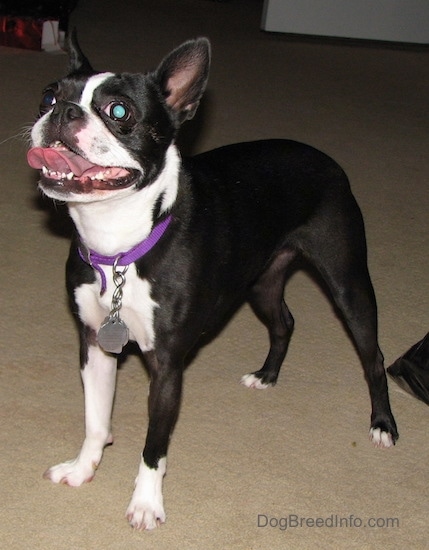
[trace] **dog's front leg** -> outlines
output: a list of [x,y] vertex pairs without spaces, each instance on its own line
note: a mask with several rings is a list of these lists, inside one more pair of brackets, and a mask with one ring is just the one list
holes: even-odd
[[151,376],[151,380],[149,396],[149,424],[146,441],[140,464],[133,495],[126,513],[127,518],[131,526],[139,530],[152,529],[158,525],[165,522],[165,514],[163,504],[162,484],[166,469],[166,455],[171,434],[178,416],[181,397],[182,383],[182,367],[162,365],[152,354],[148,359]]
[[44,477],[56,483],[62,483],[77,487],[85,482],[91,481],[100,462],[104,447],[112,442],[111,425],[111,415],[116,382],[116,357],[104,353],[96,343],[88,347],[86,356],[83,362],[82,376],[85,398],[85,438],[79,455],[74,459],[54,466],[45,472]]

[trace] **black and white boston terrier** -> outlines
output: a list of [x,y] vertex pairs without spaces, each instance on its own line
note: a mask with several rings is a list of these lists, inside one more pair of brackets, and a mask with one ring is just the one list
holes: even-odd
[[184,364],[204,336],[214,332],[247,300],[269,331],[270,349],[262,368],[241,378],[246,387],[264,389],[275,384],[288,347],[294,321],[283,299],[288,269],[296,257],[306,258],[319,272],[352,335],[364,369],[372,404],[370,438],[377,447],[391,447],[399,435],[390,409],[383,357],[378,345],[376,301],[367,266],[367,254],[363,220],[343,170],[329,157],[308,145],[287,140],[271,140],[234,144],[181,160],[175,141],[181,123],[194,116],[207,82],[211,48],[206,38],[187,41],[168,55],[154,71],[143,74],[96,72],[72,35],[69,46],[69,70],[66,77],[48,86],[43,93],[39,117],[32,130],[32,146],[28,153],[28,164],[40,171],[40,189],[51,199],[67,202],[76,230],[67,264],[67,288],[80,331],[80,358],[85,397],[85,439],[77,458],[51,467],[44,476],[54,482],[77,486],[92,479],[106,446],[112,442],[111,417],[118,356],[128,340],[137,341],[150,374],[149,425],[135,486],[126,514],[131,527],[150,530],[165,521],[162,490],[168,444],[179,412]]

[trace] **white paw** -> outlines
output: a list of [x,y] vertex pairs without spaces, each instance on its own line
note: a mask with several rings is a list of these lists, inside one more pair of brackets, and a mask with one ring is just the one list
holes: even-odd
[[155,507],[152,503],[147,503],[135,501],[132,499],[126,513],[127,520],[132,527],[138,530],[151,530],[164,523],[166,518],[162,503],[158,503]]
[[158,468],[154,469],[150,468],[144,463],[143,458],[140,464],[138,475],[136,479],[135,488],[132,498],[127,510],[126,515],[128,521],[132,527],[138,530],[150,530],[165,522],[166,518],[163,505],[162,484],[166,469],[166,458],[159,459]]
[[90,482],[94,477],[97,467],[96,463],[84,466],[78,458],[65,462],[52,467],[43,474],[43,477],[50,480],[55,483],[60,483],[75,487],[79,486],[86,482]]
[[273,384],[268,384],[262,383],[261,379],[260,379],[253,374],[246,374],[248,375],[244,375],[241,379],[241,384],[249,388],[262,390],[267,388],[271,386]]
[[369,437],[372,442],[376,447],[383,448],[388,448],[393,446],[394,442],[391,434],[387,432],[383,431],[379,428],[371,428],[369,433]]

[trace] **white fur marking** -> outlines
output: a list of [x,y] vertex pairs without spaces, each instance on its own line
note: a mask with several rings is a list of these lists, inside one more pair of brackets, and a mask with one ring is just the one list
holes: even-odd
[[381,448],[388,448],[393,446],[394,442],[391,434],[387,432],[383,431],[379,428],[371,428],[369,434],[370,439],[375,446]]
[[154,208],[160,196],[164,197],[161,207],[162,213],[167,212],[173,205],[176,199],[178,188],[178,176],[180,165],[180,156],[175,146],[171,145],[167,151],[165,167],[159,176],[154,182],[142,189],[127,188],[122,190],[104,192],[103,198],[98,194],[89,194],[86,203],[79,201],[69,203],[70,214],[83,241],[88,247],[103,255],[114,255],[120,252],[126,252],[149,235],[153,225],[152,221]]
[[[123,292],[122,306],[120,312],[120,316],[126,324],[130,332],[130,339],[136,341],[143,352],[153,349],[155,337],[153,323],[154,311],[157,305],[151,298],[151,286],[148,281],[138,277],[134,263],[131,264],[126,274],[126,281]],[[108,314],[111,308],[111,301],[114,288],[111,266],[103,266],[106,276],[107,288],[104,294],[100,296],[101,280],[97,272],[97,283],[80,285],[75,291],[75,299],[79,309],[79,314],[83,323],[91,327],[97,332],[103,320]]]
[[165,514],[163,504],[162,486],[163,480],[166,470],[166,457],[159,459],[158,469],[152,469],[147,466],[142,459],[140,464],[137,478],[135,484],[135,489],[126,513],[126,516],[131,526],[140,530],[150,530],[156,528],[158,524],[165,522]]
[[266,389],[271,386],[273,385],[271,384],[266,384],[262,383],[261,379],[260,379],[253,374],[246,374],[248,375],[244,375],[241,379],[241,384],[242,384],[247,387],[253,389],[257,389],[261,390]]
[[33,126],[31,132],[31,140],[32,146],[41,146],[43,142],[43,132],[45,123],[47,119],[50,115],[50,112],[48,112],[39,119]]
[[62,483],[77,487],[85,482],[91,481],[101,460],[105,445],[112,442],[111,427],[111,414],[116,382],[116,358],[103,352],[98,346],[91,346],[88,351],[88,362],[82,373],[85,396],[85,423],[86,435],[80,453],[76,458],[57,465],[51,468],[43,476],[55,483]]
[[93,163],[103,166],[115,166],[127,168],[134,168],[143,172],[141,165],[128,152],[123,146],[121,142],[114,137],[97,114],[93,112],[92,103],[95,90],[101,86],[108,80],[114,76],[112,73],[102,73],[90,77],[84,87],[79,104],[83,108],[86,113],[88,122],[83,129],[77,132],[76,136],[79,148],[84,152],[86,157]]
[[110,72],[103,73],[97,74],[89,78],[85,85],[79,102],[81,106],[87,108],[85,109],[91,110],[91,106],[93,95],[95,90],[109,79],[115,75]]

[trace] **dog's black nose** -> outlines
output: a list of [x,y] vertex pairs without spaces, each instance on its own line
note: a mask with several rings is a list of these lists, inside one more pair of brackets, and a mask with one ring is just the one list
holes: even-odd
[[53,119],[60,123],[65,123],[70,122],[76,119],[83,118],[84,116],[84,112],[78,104],[70,102],[62,101],[58,101],[55,105],[51,115]]

